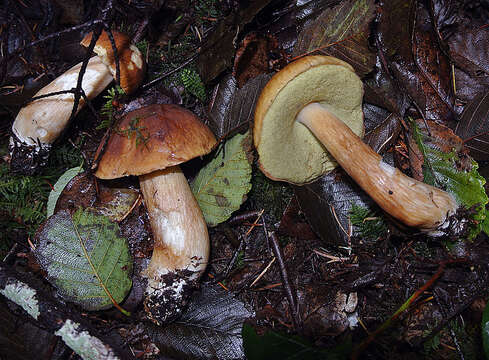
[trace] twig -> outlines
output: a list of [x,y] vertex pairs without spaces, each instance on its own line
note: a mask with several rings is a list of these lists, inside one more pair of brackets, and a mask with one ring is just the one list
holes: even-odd
[[198,53],[192,56],[183,63],[176,68],[163,74],[157,78],[141,86],[141,92],[145,91],[146,90],[167,77],[170,76],[185,67],[192,62],[198,57]]
[[274,257],[265,268],[256,278],[250,285],[250,287],[251,287],[257,283],[264,275],[268,270],[273,263],[275,262],[276,258],[277,257]]
[[277,237],[273,231],[269,237],[273,253],[277,259],[280,270],[283,285],[285,290],[295,329],[300,332],[301,328],[302,328],[301,323],[297,309],[297,307],[294,296],[293,297],[292,289],[289,282],[288,275],[283,258],[282,253]]

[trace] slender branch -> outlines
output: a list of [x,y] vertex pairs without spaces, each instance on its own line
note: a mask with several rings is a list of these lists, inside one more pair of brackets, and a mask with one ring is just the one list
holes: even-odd
[[286,294],[294,325],[295,329],[299,331],[302,327],[299,315],[297,309],[295,298],[294,298],[288,277],[287,269],[286,269],[282,253],[277,237],[273,231],[269,237],[272,249],[275,256],[280,269],[280,273],[282,281]]

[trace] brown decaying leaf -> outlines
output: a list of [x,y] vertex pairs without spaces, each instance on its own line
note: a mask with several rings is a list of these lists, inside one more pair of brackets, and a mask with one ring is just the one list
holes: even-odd
[[262,90],[271,77],[271,75],[260,75],[247,82],[241,89],[237,89],[237,84],[235,79],[229,74],[216,86],[208,113],[210,120],[209,126],[216,136],[220,138],[228,135],[239,128],[253,122],[255,105]]
[[470,154],[476,161],[489,161],[489,92],[485,92],[478,95],[471,103],[467,105],[459,123],[457,125],[455,132],[464,140],[466,147],[470,150]]
[[369,25],[374,16],[375,10],[375,5],[373,0],[351,0],[349,1],[344,1],[333,8],[326,9],[316,20],[303,30],[299,36],[294,52],[294,56],[301,56],[317,50],[321,53],[337,57],[346,61],[352,65],[360,76],[362,76],[372,71],[376,61],[375,53],[371,51],[368,45]]
[[197,63],[198,69],[204,83],[207,83],[214,79],[226,69],[231,67],[235,51],[234,45],[235,39],[239,36],[239,32],[250,22],[251,22],[258,12],[264,8],[272,0],[264,0],[262,1],[255,1],[250,3],[246,2],[246,7],[241,8],[237,14],[232,13],[219,23],[217,27],[208,38],[199,55]]
[[268,34],[261,34],[253,32],[246,35],[236,53],[233,70],[233,75],[236,79],[240,89],[251,79],[259,75],[269,73],[276,69],[278,70],[286,65],[286,54],[279,47],[277,39]]
[[[453,150],[458,154],[463,148],[463,140],[458,136],[449,128],[440,124],[438,124],[432,121],[426,121],[426,123],[421,119],[417,119],[416,124],[422,133],[426,134],[430,134],[430,136],[424,140],[425,146],[438,150],[444,153],[448,153]],[[409,136],[409,160],[412,177],[420,181],[424,181],[423,167],[424,159],[415,139],[411,136]]]
[[446,123],[454,119],[453,98],[449,86],[450,73],[444,53],[439,49],[431,24],[428,12],[421,3],[411,0],[393,0],[383,2],[378,16],[379,24],[378,34],[382,52],[389,61],[390,69],[393,76],[414,102],[424,118]]
[[489,76],[489,32],[487,28],[477,28],[473,29],[469,28],[463,28],[458,31],[449,38],[448,42],[451,56],[458,66],[463,69],[471,75],[481,78],[485,77],[487,79]]

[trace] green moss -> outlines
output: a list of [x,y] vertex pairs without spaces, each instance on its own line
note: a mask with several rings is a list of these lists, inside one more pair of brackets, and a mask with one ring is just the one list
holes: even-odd
[[264,212],[273,224],[279,222],[286,207],[293,195],[293,191],[288,184],[271,180],[264,176],[260,170],[256,169],[255,168],[252,179],[252,189],[249,194],[250,203],[251,203],[254,209],[264,209]]
[[[82,164],[82,158],[78,150],[69,145],[65,145],[54,148],[47,166],[40,175],[28,176],[11,174],[8,164],[0,162],[0,258],[2,258],[10,248],[14,241],[19,241],[18,236],[32,236],[40,225],[46,218],[47,199],[51,190],[51,186],[66,169]],[[8,137],[0,145],[0,153],[6,153]]]

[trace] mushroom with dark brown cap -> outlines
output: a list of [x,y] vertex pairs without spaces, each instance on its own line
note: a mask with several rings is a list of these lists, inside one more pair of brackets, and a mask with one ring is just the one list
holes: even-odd
[[[206,224],[199,206],[178,164],[199,156],[209,153],[216,143],[215,135],[191,112],[176,105],[150,105],[128,113],[122,118],[117,130],[109,139],[94,176],[103,179],[113,179],[129,175],[139,176],[140,186],[149,217],[154,239],[154,247],[152,257],[146,273],[148,281],[144,305],[150,319],[158,324],[171,321],[180,315],[196,282],[206,267],[209,254],[209,240]],[[129,131],[139,131],[144,140],[138,143]]]
[[[52,143],[58,138],[68,124],[74,104],[74,93],[64,93],[34,100],[20,110],[12,126],[12,135],[10,142],[11,163],[13,168],[19,171],[30,174],[46,163]],[[104,90],[115,77],[115,60],[111,44],[105,31],[103,31],[94,48],[102,55],[90,59],[83,77],[81,86],[88,99],[93,99]],[[143,79],[145,66],[144,58],[136,47],[131,44],[127,35],[114,31],[113,34],[117,51],[119,55],[121,79],[121,86],[127,94],[133,92],[139,85]],[[76,87],[82,63],[79,63],[55,79],[36,93],[36,97],[55,92],[70,90]],[[92,34],[88,34],[82,42],[83,46],[89,46]],[[81,97],[79,103],[77,112],[81,110],[85,104],[85,99]]]
[[341,60],[327,56],[308,56],[291,63],[272,77],[261,93],[255,110],[254,143],[258,152],[260,168],[269,178],[300,185],[311,182],[335,167],[337,162],[383,210],[404,224],[416,228],[433,236],[458,235],[466,230],[466,220],[457,219],[458,204],[449,193],[406,176],[399,170],[385,163],[380,156],[361,140],[363,133],[363,114],[362,109],[363,85],[351,66]]

